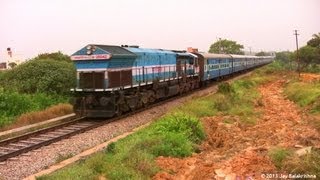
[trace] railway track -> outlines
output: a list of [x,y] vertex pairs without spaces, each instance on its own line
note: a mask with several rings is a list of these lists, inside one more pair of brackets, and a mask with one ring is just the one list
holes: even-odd
[[101,122],[94,121],[88,120],[84,117],[80,118],[77,118],[70,122],[64,123],[54,126],[42,129],[22,135],[12,138],[0,141],[0,162],[19,155],[30,151],[50,144],[71,136],[88,130],[97,127]]

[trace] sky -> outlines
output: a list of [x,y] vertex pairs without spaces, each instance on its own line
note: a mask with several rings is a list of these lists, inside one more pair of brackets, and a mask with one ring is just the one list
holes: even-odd
[[0,61],[5,57],[7,47],[11,47],[13,53],[25,58],[31,58],[41,53],[61,51],[66,54],[70,55],[81,48],[88,44],[125,45],[139,45],[140,47],[184,50],[188,47],[198,48],[202,51],[208,51],[210,45],[220,38],[233,40],[243,45],[247,51],[272,51],[295,50],[295,42],[294,29],[299,30],[299,46],[303,46],[316,33],[320,32],[320,0],[27,0],[0,0]]

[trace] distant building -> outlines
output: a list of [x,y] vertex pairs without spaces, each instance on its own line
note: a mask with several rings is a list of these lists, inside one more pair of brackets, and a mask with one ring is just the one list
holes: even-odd
[[11,49],[12,48],[7,48],[7,53],[6,53],[4,58],[4,62],[1,62],[0,65],[0,70],[7,69],[11,69],[12,66],[17,65],[18,65],[24,62],[24,60],[21,55],[22,54],[13,53]]
[[0,65],[0,70],[4,70],[7,69],[7,63],[5,62],[1,62]]

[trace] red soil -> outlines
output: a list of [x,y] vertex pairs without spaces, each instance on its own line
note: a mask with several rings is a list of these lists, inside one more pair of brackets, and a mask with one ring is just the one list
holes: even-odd
[[[156,162],[163,170],[152,178],[156,180],[163,179],[232,179],[251,177],[254,179],[261,179],[261,173],[274,173],[277,171],[270,159],[268,155],[268,150],[276,146],[292,148],[296,145],[320,147],[320,140],[319,132],[307,124],[307,118],[294,103],[286,99],[282,95],[284,80],[278,80],[261,86],[260,85],[259,90],[262,96],[262,102],[258,103],[256,110],[263,113],[255,125],[251,126],[246,126],[240,123],[237,117],[225,116],[203,118],[202,120],[207,134],[207,139],[201,146],[202,152],[183,159],[167,157],[161,157],[157,158]],[[232,119],[236,122],[232,124],[222,123],[226,119]]]

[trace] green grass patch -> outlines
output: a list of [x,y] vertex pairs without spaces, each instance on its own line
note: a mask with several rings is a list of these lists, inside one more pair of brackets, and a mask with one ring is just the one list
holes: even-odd
[[269,152],[269,156],[278,170],[284,171],[291,174],[304,174],[315,175],[320,178],[320,154],[319,150],[313,149],[311,152],[301,156],[300,157],[292,151],[292,150],[279,147],[278,147],[271,149]]
[[217,114],[230,115],[239,116],[241,121],[246,124],[252,125],[256,123],[256,119],[260,114],[254,108],[256,104],[259,104],[261,97],[257,89],[258,85],[268,82],[271,78],[267,76],[261,76],[261,74],[254,73],[252,76],[235,81],[232,83],[223,82],[218,85],[218,89],[217,93],[213,94],[186,102],[183,106],[178,107],[172,111],[176,112],[177,111],[186,114],[200,118],[208,116],[213,116]]
[[206,97],[194,99],[185,103],[184,105],[180,106],[173,110],[173,112],[177,112],[176,111],[193,116],[200,118],[202,117],[211,116],[215,115],[217,111],[214,108],[214,101],[212,101],[212,98],[208,97]]
[[284,94],[291,100],[298,104],[298,105],[302,107],[311,106],[310,111],[315,113],[319,113],[320,111],[320,83],[318,82],[309,82],[311,83],[294,81],[290,82],[285,88]]
[[67,102],[67,98],[64,97],[59,95],[48,95],[43,93],[29,94],[23,94],[16,92],[6,91],[1,88],[0,89],[0,128],[1,128],[7,125],[14,123],[17,117],[25,113],[30,112],[42,110],[46,108],[55,104],[63,103]]
[[297,155],[289,157],[283,164],[283,169],[287,172],[293,174],[303,174],[316,175],[316,177],[320,177],[320,154],[319,150],[312,150],[311,153],[306,154],[300,157],[297,156]]
[[274,147],[276,148],[271,149],[268,154],[269,154],[269,156],[274,164],[278,169],[282,169],[284,161],[291,155],[292,155],[292,152],[289,150],[284,148],[278,147]]
[[139,131],[136,133],[109,145],[104,152],[100,152],[85,160],[65,169],[56,172],[50,175],[40,177],[40,179],[94,179],[103,176],[109,179],[149,179],[160,170],[156,165],[154,161],[156,157],[161,156],[184,157],[189,156],[197,150],[197,144],[201,142],[205,137],[203,128],[197,117],[179,113],[172,113],[165,116],[158,121],[152,124],[148,127]]
[[218,87],[218,93],[212,95],[212,99],[214,103],[214,108],[221,113],[225,115],[229,115],[238,116],[241,122],[245,124],[252,125],[256,123],[256,118],[260,115],[254,108],[256,103],[261,97],[257,90],[257,86],[266,81],[262,80],[257,80],[255,76],[250,77],[235,81],[231,84],[227,83],[221,83]]

